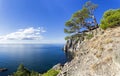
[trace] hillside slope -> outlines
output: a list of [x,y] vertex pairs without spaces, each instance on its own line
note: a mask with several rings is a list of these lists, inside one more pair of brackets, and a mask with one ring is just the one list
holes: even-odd
[[90,40],[86,40],[81,44],[79,46],[79,51],[78,49],[75,53],[75,56],[73,60],[72,58],[72,61],[66,63],[59,74],[56,76],[120,76],[120,27],[115,27],[117,28],[112,28],[105,30],[103,34],[99,34],[95,36],[91,39]]

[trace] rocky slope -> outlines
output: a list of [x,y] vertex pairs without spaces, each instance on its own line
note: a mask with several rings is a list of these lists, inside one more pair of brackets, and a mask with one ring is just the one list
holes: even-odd
[[[65,63],[65,64],[61,70],[61,72],[56,76],[120,76],[120,27],[115,27],[117,28],[111,28],[104,31],[102,30],[97,33],[97,35],[95,35],[92,39],[88,40],[84,40],[83,42],[77,44],[76,48],[73,52],[73,47],[71,50],[72,53],[74,53],[74,58],[69,62]],[[70,50],[68,48],[67,47],[68,53]]]

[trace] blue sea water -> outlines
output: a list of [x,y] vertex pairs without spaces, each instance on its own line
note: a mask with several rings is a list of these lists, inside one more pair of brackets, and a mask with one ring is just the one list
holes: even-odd
[[7,44],[1,44],[0,47],[0,68],[6,68],[9,70],[5,72],[0,72],[0,76],[8,76],[8,74],[11,74],[16,71],[17,68],[21,63],[30,70],[32,70],[42,73],[46,71],[55,65],[55,64],[60,63],[65,63],[66,59],[66,57],[63,51],[62,52],[63,45],[61,44],[11,44],[5,45]]

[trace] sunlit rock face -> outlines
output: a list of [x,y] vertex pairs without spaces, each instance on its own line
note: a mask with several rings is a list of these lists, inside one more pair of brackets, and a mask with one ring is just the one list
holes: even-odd
[[85,40],[81,43],[78,42],[75,47],[76,47],[76,50],[75,50],[72,48],[67,48],[66,52],[72,51],[70,52],[74,53],[74,55],[73,59],[69,62],[65,63],[61,71],[58,75],[59,76],[120,76],[120,27],[115,27],[117,28],[111,28],[104,31],[99,29],[97,34],[92,38],[88,40]]

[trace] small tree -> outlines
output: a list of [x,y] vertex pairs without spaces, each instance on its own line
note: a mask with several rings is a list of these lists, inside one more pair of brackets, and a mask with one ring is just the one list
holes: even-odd
[[29,70],[25,68],[23,64],[20,64],[17,70],[13,75],[14,76],[30,76],[30,71]]

